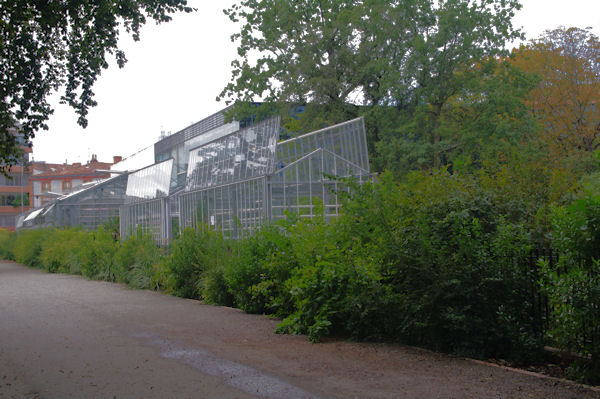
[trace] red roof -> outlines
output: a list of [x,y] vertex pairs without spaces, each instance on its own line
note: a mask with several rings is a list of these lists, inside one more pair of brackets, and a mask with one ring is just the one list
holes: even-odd
[[[56,164],[38,163],[34,162],[32,166],[34,170],[34,174],[31,175],[30,179],[54,177],[81,176],[97,177],[96,169],[105,170],[110,169],[113,163],[101,162],[94,161],[96,162],[91,162],[84,165],[78,164]],[[41,173],[35,173],[35,171],[41,171]]]

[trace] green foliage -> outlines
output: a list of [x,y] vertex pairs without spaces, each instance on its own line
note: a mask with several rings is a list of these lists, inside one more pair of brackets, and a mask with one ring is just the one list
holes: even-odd
[[94,230],[83,234],[87,236],[87,240],[82,239],[79,244],[86,244],[86,247],[81,247],[81,274],[91,278],[114,282],[118,280],[119,266],[116,262],[115,258],[119,245],[114,238],[114,231],[106,230],[103,225]]
[[[232,115],[239,119],[253,115],[259,118],[278,109],[286,127],[295,131],[308,131],[365,114],[374,164],[377,170],[391,169],[398,174],[425,168],[438,168],[474,147],[480,152],[494,153],[489,138],[498,143],[506,139],[513,142],[533,127],[522,100],[534,83],[530,77],[495,59],[507,55],[504,44],[522,36],[511,24],[513,13],[521,7],[518,0],[426,0],[370,1],[331,0],[306,3],[248,0],[240,0],[225,12],[231,20],[241,24],[241,30],[231,38],[238,42],[238,59],[234,60],[231,81],[217,98],[236,103]],[[291,104],[303,105],[306,109],[303,118],[289,119],[288,111]],[[259,98],[270,104],[258,109],[251,104]]]
[[292,251],[292,239],[281,231],[282,227],[278,225],[266,225],[254,234],[242,240],[238,245],[239,254],[225,270],[225,279],[232,295],[236,306],[250,313],[266,313],[285,314],[284,310],[289,308],[289,297],[284,288],[284,282],[291,276],[291,272],[296,266],[296,260]]
[[[119,33],[131,33],[134,40],[139,40],[140,29],[149,17],[158,23],[170,21],[169,14],[180,11],[191,12],[185,0],[146,0],[138,2],[119,1],[98,3],[94,1],[62,2],[25,2],[10,0],[3,2],[0,11],[0,35],[3,39],[0,43],[0,86],[2,90],[0,101],[0,165],[13,165],[20,161],[22,152],[18,141],[28,143],[38,129],[47,129],[46,122],[52,110],[46,99],[63,85],[65,90],[62,100],[74,108],[79,116],[78,123],[85,128],[88,109],[96,105],[92,87],[102,70],[108,67],[107,54],[114,55],[118,66],[122,67],[126,61],[125,53],[117,47]],[[13,132],[18,125],[18,133]]]
[[28,207],[29,205],[29,193],[25,193],[23,194],[15,194],[14,199],[11,204],[6,203],[8,204],[6,205],[11,205],[15,208],[17,208],[23,206]]
[[218,264],[203,272],[203,277],[200,283],[200,290],[202,298],[206,303],[215,305],[232,306],[234,305],[233,297],[230,292],[225,277],[225,264]]
[[[166,259],[165,264],[170,274],[171,278],[169,287],[175,295],[188,298],[199,299],[206,295],[213,302],[221,304],[230,304],[231,300],[227,297],[226,292],[216,292],[224,285],[222,279],[223,273],[222,266],[231,259],[230,246],[221,235],[206,227],[198,232],[190,228],[186,229],[170,246],[170,254]],[[208,275],[204,274],[210,271]]]
[[40,267],[49,272],[80,274],[89,278],[111,281],[116,281],[114,256],[117,248],[111,234],[101,227],[96,230],[89,232],[74,228],[62,229],[43,229],[45,236],[39,256]]
[[0,237],[0,249],[7,248],[8,256],[13,257],[18,262],[31,266],[41,268],[49,272],[79,274],[92,279],[127,283],[135,288],[164,288],[163,284],[165,279],[159,275],[163,271],[159,268],[162,258],[162,252],[150,236],[140,232],[121,243],[115,240],[114,231],[105,229],[103,225],[95,230],[86,231],[75,228],[59,229],[46,229],[24,230]]
[[43,241],[46,239],[50,230],[46,229],[38,229],[36,230],[30,230],[20,231],[16,233],[13,252],[15,260],[28,266],[40,268],[42,267],[39,258],[42,248]]
[[541,285],[550,301],[552,322],[548,335],[551,340],[562,349],[578,353],[583,357],[573,365],[572,370],[574,376],[589,382],[597,383],[600,379],[600,247],[598,246],[600,237],[600,197],[588,197],[577,201],[566,207],[555,207],[552,215],[553,229],[553,244],[562,252],[558,262],[552,266],[546,262],[540,263],[545,277],[541,281]]
[[81,262],[82,248],[86,248],[87,240],[86,233],[74,228],[62,230],[48,230],[40,252],[39,259],[41,267],[47,271],[53,273],[70,273],[81,274]]
[[13,250],[16,237],[15,233],[5,229],[0,229],[0,259],[7,260],[14,260],[14,255]]
[[517,354],[525,343],[520,334],[515,334],[514,327],[533,336],[533,321],[520,309],[531,305],[525,288],[535,280],[529,280],[522,263],[514,260],[528,248],[530,238],[522,225],[506,218],[502,208],[495,201],[493,191],[479,187],[472,179],[440,172],[434,175],[416,174],[405,184],[394,183],[389,175],[384,175],[380,182],[360,187],[347,204],[340,222],[345,225],[347,235],[353,242],[356,255],[376,264],[384,285],[391,291],[387,314],[393,315],[383,335],[439,349],[482,356]]
[[122,242],[115,255],[116,268],[114,271],[114,280],[126,283],[134,288],[143,289],[158,289],[162,280],[159,278],[160,264],[162,256],[162,252],[150,235],[144,233],[140,230],[135,234],[128,237]]

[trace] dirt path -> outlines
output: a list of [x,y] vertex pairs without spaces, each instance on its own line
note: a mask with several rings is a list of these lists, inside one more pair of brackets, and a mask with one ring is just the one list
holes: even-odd
[[254,397],[285,398],[600,398],[598,393],[574,385],[536,377],[417,349],[391,345],[338,342],[311,344],[303,337],[272,334],[276,322],[262,316],[248,315],[236,309],[207,306],[196,301],[180,299],[148,291],[134,291],[122,285],[91,281],[76,276],[54,275],[7,262],[0,262],[0,398],[250,398]]

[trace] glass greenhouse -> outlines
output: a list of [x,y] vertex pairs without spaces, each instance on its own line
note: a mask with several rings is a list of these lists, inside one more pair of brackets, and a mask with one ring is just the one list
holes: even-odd
[[171,138],[164,143],[174,141],[177,154],[184,148],[187,171],[181,172],[182,159],[160,157],[160,162],[142,169],[83,186],[78,190],[19,217],[18,227],[75,226],[91,229],[119,216],[121,237],[125,238],[139,230],[150,233],[157,242],[164,244],[172,238],[173,229],[200,228],[207,226],[219,230],[227,237],[237,238],[250,233],[269,221],[284,218],[286,212],[296,213],[303,217],[312,217],[322,211],[328,219],[338,215],[340,206],[339,191],[347,189],[342,179],[351,178],[361,182],[370,177],[364,120],[359,118],[286,140],[280,141],[280,118],[276,117],[234,131],[231,125],[218,125],[209,130],[176,142]]
[[326,217],[337,216],[339,209],[338,190],[342,187],[339,178],[354,178],[361,182],[369,176],[369,170],[364,120],[360,118],[284,141],[278,142],[280,127],[278,118],[273,118],[217,139],[190,151],[187,178],[185,189],[179,196],[180,222],[181,228],[190,227],[197,228],[207,225],[222,231],[227,236],[235,238],[253,231],[267,221],[285,218],[284,210],[297,213],[304,217],[314,217],[318,206],[323,206]]
[[141,230],[151,235],[157,243],[165,244],[171,237],[168,201],[171,186],[176,178],[173,174],[174,170],[173,166],[174,160],[172,158],[128,174],[127,179],[125,202],[120,209],[120,234],[123,239]]
[[83,184],[80,189],[56,199],[40,208],[31,211],[18,217],[16,227],[21,228],[50,227],[73,227],[77,226],[90,230],[119,218],[120,208],[123,204],[126,196],[127,176],[122,174],[117,176],[97,182]]

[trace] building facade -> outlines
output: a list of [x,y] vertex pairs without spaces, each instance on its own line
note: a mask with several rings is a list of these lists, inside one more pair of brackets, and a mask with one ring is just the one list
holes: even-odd
[[32,195],[30,180],[32,170],[29,164],[29,160],[32,153],[32,149],[22,138],[15,129],[12,133],[16,136],[21,148],[23,151],[23,156],[22,160],[19,164],[4,170],[5,174],[0,173],[0,228],[8,229],[12,231],[15,229],[15,222],[18,215],[31,209],[30,202]]
[[98,161],[96,155],[92,155],[92,159],[85,164],[78,163],[68,164],[53,164],[42,162],[34,162],[32,165],[32,174],[30,178],[33,203],[34,208],[41,207],[55,199],[79,189],[83,184],[95,182],[108,178],[110,174],[106,171],[115,163],[120,161],[121,157],[117,156],[113,157],[113,162],[102,162]]

